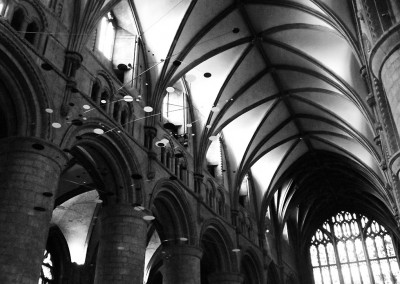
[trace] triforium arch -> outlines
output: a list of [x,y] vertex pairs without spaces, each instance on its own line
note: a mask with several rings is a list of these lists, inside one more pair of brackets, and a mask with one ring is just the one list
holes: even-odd
[[184,238],[191,245],[197,245],[198,241],[197,232],[194,221],[191,207],[186,197],[183,189],[174,183],[168,180],[160,180],[156,185],[153,191],[149,206],[155,217],[155,223],[156,229],[162,241],[169,244],[178,243]]
[[233,242],[231,237],[219,219],[208,219],[202,224],[202,228],[200,234],[200,245],[203,250],[203,254],[201,262],[201,277],[202,283],[209,283],[209,276],[223,272],[237,272],[238,270],[232,250],[233,248]]
[[0,137],[13,136],[34,136],[42,138],[50,138],[51,134],[51,128],[49,127],[48,116],[51,116],[45,112],[45,108],[53,108],[53,103],[47,95],[47,86],[40,78],[41,74],[25,50],[18,43],[16,37],[5,30],[0,38],[0,76],[0,120],[1,124],[0,129]]

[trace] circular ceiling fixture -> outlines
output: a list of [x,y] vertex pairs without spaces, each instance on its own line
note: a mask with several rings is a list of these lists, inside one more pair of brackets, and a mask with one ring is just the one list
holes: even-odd
[[212,76],[211,73],[207,72],[205,73],[204,74],[205,79],[206,78],[210,78]]
[[130,176],[135,180],[139,180],[142,179],[142,175],[138,174],[139,173],[135,173]]
[[93,128],[93,132],[96,134],[100,134],[98,135],[104,134],[104,130],[100,128],[95,128],[94,130]]
[[143,109],[144,111],[148,113],[153,111],[153,108],[150,106],[145,106]]
[[178,60],[175,60],[173,63],[173,65],[177,67],[181,65],[182,62]]
[[193,124],[189,123],[186,125],[188,128],[192,127],[192,125]]
[[103,104],[105,104],[107,101],[103,99],[104,100],[99,101]]
[[49,71],[53,69],[53,68],[49,63],[45,62],[44,61],[41,65],[41,68],[46,71]]
[[158,147],[165,147],[165,145],[162,141],[158,141],[154,143],[156,144],[155,145]]
[[47,108],[44,110],[48,113],[53,113],[53,109],[49,108]]
[[175,91],[175,88],[173,87],[167,87],[166,90],[168,93],[171,93]]
[[155,219],[155,217],[151,215],[147,215],[143,216],[143,219],[147,221],[151,221]]
[[237,33],[239,33],[240,29],[236,27],[232,29],[232,32],[236,34]]
[[133,97],[130,95],[125,95],[123,98],[125,102],[132,102],[133,101]]
[[235,248],[231,250],[233,251],[231,252],[235,252],[236,253],[241,251],[239,248]]
[[61,128],[61,124],[57,122],[53,122],[52,125],[53,128]]
[[83,105],[83,108],[87,110],[91,108],[89,105]]

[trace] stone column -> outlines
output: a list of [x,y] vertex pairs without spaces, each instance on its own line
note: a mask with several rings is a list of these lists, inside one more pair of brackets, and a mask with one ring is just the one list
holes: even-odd
[[163,249],[164,257],[163,284],[201,284],[200,262],[202,255],[202,250],[198,247],[187,245],[168,245]]
[[101,226],[101,236],[96,265],[95,280],[95,284],[110,284],[108,283],[119,284],[125,283],[134,284],[142,284],[145,258],[146,242],[147,225],[146,221],[142,219],[143,213],[135,210],[131,205],[123,204],[116,204],[103,208],[100,226]]
[[61,172],[67,160],[65,154],[53,144],[37,138],[29,137],[8,137],[0,140],[0,283],[4,284],[13,283],[38,283],[43,259],[43,255],[46,245],[55,197]]
[[211,274],[208,278],[209,284],[239,284],[243,283],[244,278],[240,273],[230,272],[218,272]]

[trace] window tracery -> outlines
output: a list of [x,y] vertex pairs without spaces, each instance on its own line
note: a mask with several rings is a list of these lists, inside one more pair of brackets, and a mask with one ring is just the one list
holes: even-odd
[[374,220],[369,219],[365,216],[359,214],[346,212],[342,211],[329,219],[317,230],[311,239],[310,250],[310,254],[315,284],[324,284],[328,283],[337,284],[355,284],[359,283],[368,284],[390,284],[399,283],[400,279],[400,273],[397,258],[391,237],[385,228]]

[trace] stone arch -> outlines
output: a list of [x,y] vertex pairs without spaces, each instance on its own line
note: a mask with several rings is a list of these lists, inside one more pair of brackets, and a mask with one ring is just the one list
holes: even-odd
[[34,136],[46,139],[50,139],[51,129],[49,123],[48,116],[52,116],[44,111],[47,108],[53,108],[53,104],[47,94],[47,88],[44,82],[40,78],[39,74],[40,72],[34,64],[32,59],[27,56],[28,52],[24,51],[22,46],[16,44],[15,36],[5,30],[0,39],[0,87],[1,91],[0,102],[0,119],[4,124],[2,122],[1,130],[2,136]]
[[[80,160],[85,160],[89,163],[88,166],[92,168],[92,173],[99,182],[99,195],[115,196],[115,202],[136,203],[144,204],[145,195],[143,192],[141,169],[139,161],[129,146],[128,142],[122,135],[115,131],[111,131],[113,126],[93,120],[87,120],[83,126],[79,127],[71,125],[68,129],[61,144],[61,148],[70,153],[74,159]],[[98,128],[100,123],[102,128],[108,135],[100,135],[93,133],[93,129]],[[97,164],[101,164],[106,169],[109,174],[105,175]]]
[[21,31],[24,23],[26,19],[27,11],[21,6],[17,6],[19,7],[16,7],[13,14],[11,18],[10,24],[12,28],[13,28],[17,31]]
[[232,253],[233,245],[232,239],[223,224],[217,219],[209,219],[204,222],[200,234],[200,244],[203,250],[203,256],[201,262],[201,269],[203,282],[206,282],[206,278],[211,274],[217,272],[228,272],[234,270],[233,264],[234,262],[234,257]]
[[259,284],[263,283],[262,271],[262,267],[260,259],[254,251],[250,248],[246,250],[245,250],[240,263],[240,271],[244,277],[244,279],[243,284]]
[[169,180],[161,179],[154,188],[152,197],[149,203],[149,207],[156,217],[155,224],[156,228],[161,240],[164,242],[168,241],[174,243],[179,243],[184,237],[188,243],[194,245],[198,243],[194,219],[190,204],[186,198],[184,189]]

